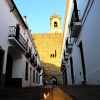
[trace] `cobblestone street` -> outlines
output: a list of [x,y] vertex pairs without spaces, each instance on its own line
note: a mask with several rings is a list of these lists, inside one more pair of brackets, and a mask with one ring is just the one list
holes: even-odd
[[58,87],[62,90],[74,100],[100,100],[100,85],[68,85],[70,86],[64,85],[66,86],[62,85]]
[[[64,85],[59,85],[56,90],[54,88],[53,93],[53,100],[100,100],[100,86],[97,86],[93,85],[95,86],[89,85],[84,86],[80,85],[75,85],[71,86],[73,85],[69,86],[66,85],[62,86]],[[38,87],[23,88],[10,88],[0,89],[0,100],[40,100],[40,91],[41,87],[36,86]]]
[[29,88],[16,88],[8,89],[10,88],[4,89],[0,89],[0,100],[41,100],[39,99],[40,97],[40,88],[42,87],[33,87]]

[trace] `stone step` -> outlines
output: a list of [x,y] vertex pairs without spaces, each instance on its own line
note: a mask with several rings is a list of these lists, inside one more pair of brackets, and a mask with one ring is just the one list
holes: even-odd
[[57,87],[55,87],[57,88],[53,89],[53,100],[74,100],[59,88]]

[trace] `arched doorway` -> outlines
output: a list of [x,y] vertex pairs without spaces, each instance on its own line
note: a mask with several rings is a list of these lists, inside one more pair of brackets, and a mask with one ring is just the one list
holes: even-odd
[[57,86],[57,78],[54,76],[50,78],[50,84],[52,85],[56,84]]
[[22,77],[21,73],[22,75],[22,69],[21,71],[22,67],[21,69],[22,65],[21,67],[22,63],[22,58],[21,60],[22,57],[20,52],[19,49],[13,46],[9,46],[8,49],[7,59],[6,64],[6,70],[5,83],[5,87],[21,87],[22,83]]
[[4,60],[4,56],[5,52],[0,46],[0,87],[4,87],[4,82],[2,76],[3,68]]
[[12,72],[13,60],[12,58],[8,53],[7,57],[6,68],[6,72],[5,85],[7,87],[11,87],[12,85]]

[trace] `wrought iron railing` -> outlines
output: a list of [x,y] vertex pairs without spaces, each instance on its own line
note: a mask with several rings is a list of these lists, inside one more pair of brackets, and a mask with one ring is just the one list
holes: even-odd
[[65,52],[64,50],[64,52],[64,59],[66,55]]
[[27,47],[28,47],[27,43],[20,33],[21,32],[18,32],[15,26],[10,26],[10,35],[7,37],[14,37],[23,47],[27,52]]
[[30,60],[31,63],[34,63],[34,54],[33,56]]
[[66,41],[66,49],[68,46],[72,46],[74,41],[74,39],[69,37],[68,37]]
[[28,46],[26,56],[27,58],[31,58],[32,52],[31,48],[29,47]]
[[34,61],[33,65],[36,67],[37,67],[37,60],[35,58]]

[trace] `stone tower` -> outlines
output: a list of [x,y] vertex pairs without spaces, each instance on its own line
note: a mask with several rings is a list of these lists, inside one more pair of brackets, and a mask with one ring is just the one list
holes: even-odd
[[41,63],[40,65],[43,69],[44,67],[44,76],[45,76],[44,78],[49,81],[52,78],[56,78],[58,84],[61,84],[61,73],[60,69],[61,65],[61,51],[62,45],[63,35],[61,29],[61,20],[60,16],[59,16],[55,14],[54,15],[50,17],[50,23],[51,29],[47,32],[49,33],[32,34],[33,39],[35,43],[37,50],[39,54]]

